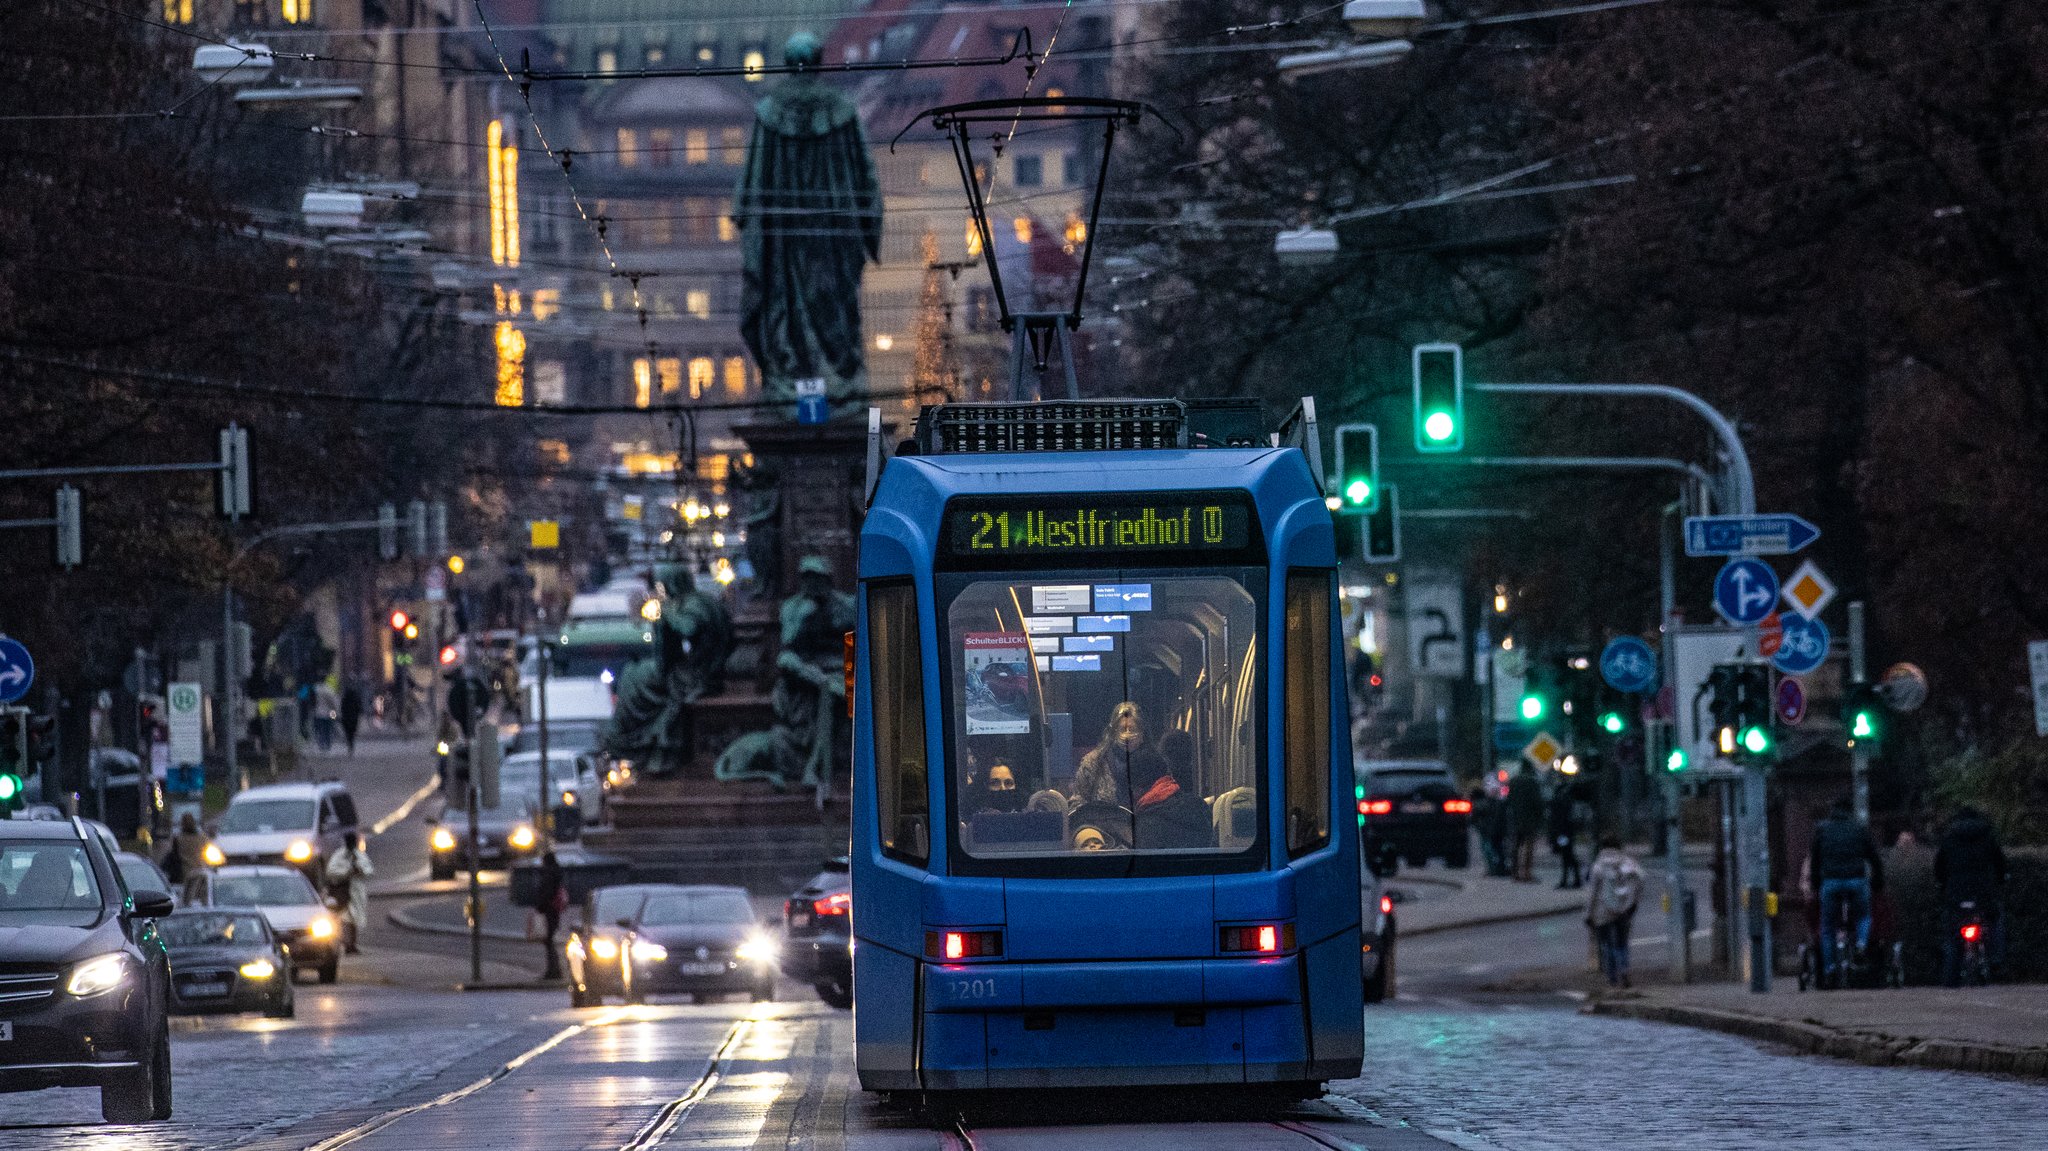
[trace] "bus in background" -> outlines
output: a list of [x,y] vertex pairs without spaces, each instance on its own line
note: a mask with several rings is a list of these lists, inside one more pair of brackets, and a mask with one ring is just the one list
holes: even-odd
[[917,438],[879,468],[860,540],[855,692],[852,908],[857,1076],[864,1089],[919,1096],[965,1090],[1160,1085],[1240,1085],[1298,1097],[1359,1073],[1363,1053],[1359,858],[1336,599],[1337,552],[1306,400],[1284,448],[1179,400],[949,404],[923,412]]

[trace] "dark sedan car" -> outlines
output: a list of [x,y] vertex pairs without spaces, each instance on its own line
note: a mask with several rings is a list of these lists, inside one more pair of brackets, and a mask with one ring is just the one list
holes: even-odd
[[223,1011],[260,1011],[273,1018],[292,1018],[295,1011],[288,950],[269,925],[262,911],[256,908],[185,909],[159,922],[159,929],[169,950],[173,1009],[182,1012]]
[[614,988],[629,1003],[643,1002],[652,993],[685,993],[699,1003],[719,994],[748,993],[757,1001],[773,999],[780,947],[759,921],[743,888],[725,886],[652,884],[598,889],[587,902],[586,925],[571,933],[567,948],[572,1006],[593,1005]]
[[1469,822],[1473,804],[1459,793],[1449,768],[1439,761],[1370,761],[1360,764],[1358,810],[1362,818],[1365,859],[1386,874],[1392,874],[1398,860],[1419,867],[1432,858],[1442,858],[1448,867],[1462,869],[1469,865]]
[[[477,823],[477,856],[483,868],[506,868],[530,857],[538,844],[533,796],[501,793],[497,807],[479,807]],[[429,834],[430,877],[437,880],[452,878],[458,870],[469,867],[470,822],[465,805],[450,804]]]
[[810,983],[822,1001],[836,1008],[850,1008],[853,1002],[850,915],[851,906],[849,861],[843,857],[823,861],[822,869],[784,903],[785,940],[783,970],[790,978]]
[[168,1119],[173,1109],[168,1032],[169,966],[156,921],[172,912],[170,897],[160,892],[126,893],[104,841],[81,821],[0,821],[0,1092],[62,1087],[99,1087],[103,1117],[114,1124]]
[[597,1006],[609,995],[624,996],[627,991],[620,955],[628,940],[629,928],[620,926],[622,920],[630,926],[649,892],[677,890],[668,884],[625,884],[592,889],[581,905],[580,923],[572,928],[565,943],[566,973],[573,1007]]

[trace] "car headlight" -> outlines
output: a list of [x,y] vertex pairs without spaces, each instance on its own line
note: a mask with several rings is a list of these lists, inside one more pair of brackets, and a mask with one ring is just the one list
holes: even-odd
[[458,842],[454,834],[444,827],[437,827],[430,836],[430,846],[435,851],[452,851],[456,849]]
[[444,740],[436,742],[436,754],[440,756],[447,756],[450,752],[451,748],[448,742]]
[[580,937],[572,935],[567,942],[565,949],[570,956],[579,957],[585,955],[585,949]]
[[202,860],[207,866],[216,867],[225,865],[226,859],[224,852],[215,844],[207,842],[202,851]]
[[276,966],[267,959],[259,958],[239,966],[239,972],[245,977],[255,980],[263,980],[271,978],[276,972]]
[[579,802],[575,792],[566,790],[561,793],[561,802],[566,806],[574,806]]
[[774,963],[779,957],[779,947],[773,938],[757,933],[746,938],[737,949],[736,954],[740,960],[752,963]]
[[83,998],[102,994],[120,987],[127,980],[128,966],[126,955],[117,952],[96,957],[82,962],[74,968],[66,987],[70,995]]
[[589,944],[590,954],[598,960],[609,961],[618,955],[618,945],[611,939],[599,936],[592,939]]
[[322,915],[309,922],[308,933],[312,939],[325,939],[330,938],[335,934],[336,928],[335,922],[330,916]]
[[285,860],[294,863],[303,863],[308,861],[313,857],[314,851],[313,845],[305,840],[294,840],[289,844],[284,853]]
[[632,958],[637,962],[659,962],[665,960],[668,956],[668,952],[664,946],[645,940],[635,940],[632,945],[631,952]]
[[536,839],[535,832],[531,827],[522,825],[515,828],[509,835],[508,840],[511,847],[521,850],[529,849],[534,846]]
[[620,786],[625,778],[619,769],[615,768],[607,771],[606,776],[606,781],[609,786],[616,787]]

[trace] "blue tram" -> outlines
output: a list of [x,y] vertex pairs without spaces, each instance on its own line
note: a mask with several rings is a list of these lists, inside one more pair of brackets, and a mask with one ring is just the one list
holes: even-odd
[[1080,401],[1031,404],[954,404],[925,410],[917,438],[880,467],[859,545],[852,864],[857,1073],[864,1089],[908,1093],[1010,1088],[1241,1084],[1311,1093],[1321,1081],[1358,1075],[1362,1057],[1360,882],[1337,612],[1335,531],[1309,453],[1264,436],[1204,435],[1197,413],[1175,401]]

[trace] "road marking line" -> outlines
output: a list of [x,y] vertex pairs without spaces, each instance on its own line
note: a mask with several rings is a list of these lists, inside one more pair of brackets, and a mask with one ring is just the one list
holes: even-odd
[[424,1102],[392,1110],[310,1146],[304,1151],[335,1151],[409,1116],[456,1102],[479,1092],[576,1035],[593,1028],[612,1024],[627,1014],[628,1008],[622,1006],[593,1021],[570,1025],[505,1063],[495,1070],[465,1086]]
[[417,806],[441,787],[437,776],[427,780],[396,809],[371,825],[370,834],[374,836],[380,836],[393,826],[408,818]]
[[684,1095],[668,1103],[622,1147],[620,1151],[644,1151],[657,1145],[714,1089],[722,1077],[724,1066],[755,1020],[743,1019],[735,1023],[709,1061],[703,1074]]

